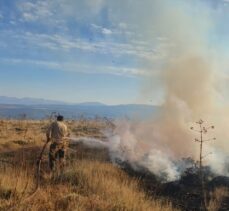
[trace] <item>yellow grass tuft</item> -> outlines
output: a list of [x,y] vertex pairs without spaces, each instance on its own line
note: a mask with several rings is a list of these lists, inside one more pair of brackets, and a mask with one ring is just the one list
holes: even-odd
[[229,196],[229,193],[227,188],[221,187],[222,188],[217,188],[211,193],[210,194],[210,200],[207,206],[207,210],[210,211],[218,211],[220,208],[222,204],[224,198]]

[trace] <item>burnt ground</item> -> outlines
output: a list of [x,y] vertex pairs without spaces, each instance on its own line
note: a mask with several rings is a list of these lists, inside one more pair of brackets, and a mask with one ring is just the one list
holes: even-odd
[[[162,181],[146,169],[142,168],[133,169],[131,165],[127,163],[121,163],[120,165],[124,171],[128,173],[131,176],[136,178],[140,181],[141,185],[150,196],[161,198],[162,197],[168,198],[172,203],[176,207],[183,211],[197,211],[205,209],[200,207],[202,207],[202,202],[201,185],[199,177],[198,170],[189,169],[185,172],[184,172],[179,180],[171,182],[164,182]],[[218,176],[214,175],[206,168],[204,172],[205,179],[205,192],[208,198],[210,193],[216,188],[223,187],[229,189],[229,177],[223,176]],[[222,202],[219,211],[229,211],[229,197],[225,197]]]

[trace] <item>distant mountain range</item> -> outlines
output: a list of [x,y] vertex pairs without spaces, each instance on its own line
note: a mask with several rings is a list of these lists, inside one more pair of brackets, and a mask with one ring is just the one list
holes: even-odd
[[0,104],[6,104],[23,105],[85,105],[89,106],[89,105],[93,106],[102,105],[106,105],[98,102],[93,102],[75,103],[67,103],[63,101],[47,100],[48,99],[36,98],[20,98],[14,97],[0,96]]
[[65,102],[59,101],[49,100],[37,98],[20,98],[12,97],[0,96],[0,104],[14,104],[19,105],[17,104],[24,105],[45,105],[43,104],[47,105],[48,103],[48,105],[53,104],[66,104]]
[[42,99],[30,98],[22,98],[6,97],[0,96],[0,118],[19,118],[25,114],[27,118],[32,119],[41,119],[46,118],[52,114],[52,113],[61,114],[68,118],[75,119],[79,118],[83,116],[86,118],[94,118],[95,116],[111,118],[124,118],[122,117],[131,118],[138,118],[142,119],[149,118],[155,115],[159,108],[158,106],[144,105],[135,104],[119,105],[107,105],[97,102],[88,102],[76,104],[71,104],[59,101],[55,101]]

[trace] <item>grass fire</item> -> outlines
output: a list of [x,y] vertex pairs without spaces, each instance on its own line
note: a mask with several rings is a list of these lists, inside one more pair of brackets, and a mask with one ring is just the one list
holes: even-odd
[[[1,155],[0,162],[1,172],[0,201],[2,210],[103,210],[198,210],[202,205],[202,178],[204,182],[204,205],[206,210],[227,210],[229,205],[228,202],[228,196],[229,178],[223,175],[219,175],[213,172],[209,166],[204,165],[199,168],[198,161],[188,157],[180,160],[175,160],[166,166],[163,166],[163,162],[167,162],[161,158],[153,158],[163,167],[159,168],[154,164],[147,165],[149,155],[144,155],[143,158],[138,157],[134,158],[130,148],[126,145],[121,144],[117,136],[117,124],[111,122],[107,125],[107,120],[102,119],[90,120],[66,121],[66,124],[71,131],[71,135],[68,140],[69,145],[67,150],[66,159],[66,165],[63,172],[57,174],[53,177],[50,170],[48,157],[49,151],[48,146],[44,151],[40,165],[39,174],[37,174],[37,160],[44,144],[46,140],[46,131],[50,124],[50,120],[37,121],[27,120],[1,120]],[[169,165],[173,166],[180,175],[171,179],[167,169]],[[26,140],[24,138],[24,131],[29,123]],[[199,171],[203,171],[200,179]],[[155,154],[159,157],[162,154]],[[134,146],[130,143],[129,147]],[[8,128],[7,132],[4,127]]]
[[229,67],[229,32],[228,28],[229,16],[229,0],[82,0],[22,0],[14,1],[0,0],[0,7],[0,189],[0,210],[7,211],[73,210],[86,211],[217,211],[229,211],[229,94],[228,89]]

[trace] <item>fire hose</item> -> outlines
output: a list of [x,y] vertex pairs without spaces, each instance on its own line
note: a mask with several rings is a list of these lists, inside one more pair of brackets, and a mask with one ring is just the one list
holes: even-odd
[[37,160],[36,167],[36,180],[37,178],[36,183],[36,190],[38,190],[40,186],[40,168],[43,155],[45,150],[48,143],[48,140],[44,145]]
[[48,144],[48,140],[43,146],[41,151],[38,157],[36,164],[36,175],[35,173],[36,179],[36,184],[35,188],[29,195],[29,196],[22,199],[21,197],[20,201],[17,204],[17,205],[14,204],[13,206],[9,207],[9,211],[11,210],[15,210],[16,206],[20,204],[23,202],[24,202],[32,198],[38,191],[40,187],[40,175],[41,167],[41,163],[43,156],[45,150]]
[[[36,162],[36,169],[35,173],[36,181],[36,185],[34,189],[29,195],[29,196],[22,199],[21,197],[21,199],[17,204],[17,205],[25,202],[26,201],[27,201],[33,197],[37,193],[40,188],[40,184],[41,170],[41,164],[44,153],[47,146],[49,142],[50,141],[46,141],[46,142],[43,146],[41,151]],[[10,206],[8,210],[14,210],[16,207],[16,205]],[[71,149],[71,151],[78,152],[75,150]]]

